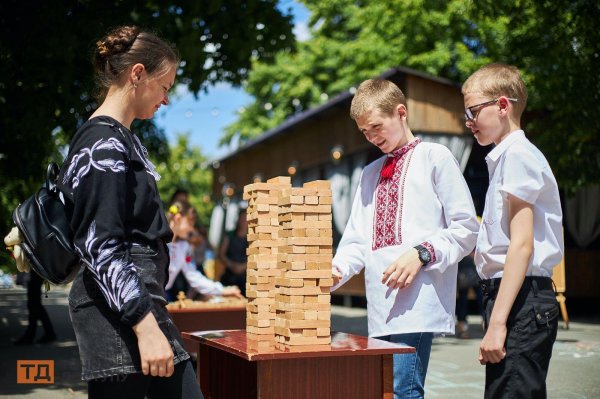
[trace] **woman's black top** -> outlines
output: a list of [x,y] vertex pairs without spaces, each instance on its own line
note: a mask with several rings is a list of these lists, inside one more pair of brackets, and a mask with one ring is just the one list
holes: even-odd
[[74,244],[88,270],[92,275],[111,309],[119,314],[121,322],[133,326],[151,310],[153,297],[160,296],[162,292],[149,292],[148,285],[144,284],[134,263],[135,259],[129,256],[128,247],[133,242],[150,243],[171,238],[172,233],[167,222],[156,184],[160,178],[138,138],[112,117],[100,116],[89,120],[79,129],[72,140],[67,158],[62,167],[58,180],[58,186],[67,198],[66,205],[71,212],[71,224],[74,234]]

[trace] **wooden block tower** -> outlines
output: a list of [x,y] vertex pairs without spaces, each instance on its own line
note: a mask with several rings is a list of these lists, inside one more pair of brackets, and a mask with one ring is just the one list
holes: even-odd
[[332,254],[332,216],[331,209],[332,199],[329,181],[312,181],[304,184],[303,188],[288,188],[283,190],[279,202],[279,230],[280,244],[277,262],[281,275],[275,279],[278,290],[275,302],[276,309],[275,332],[275,342],[285,346],[312,345],[331,344],[330,329],[331,310],[330,303],[330,288],[333,283],[331,268]]
[[278,203],[282,190],[291,188],[291,182],[289,177],[276,177],[264,183],[256,183],[245,186],[243,198],[248,201],[247,217],[248,221],[248,239],[249,245],[247,251],[248,256],[246,294],[248,300],[246,318],[246,330],[249,336],[257,340],[273,338],[276,313],[275,302],[276,280],[283,272],[277,268],[277,255],[280,244],[279,239]]

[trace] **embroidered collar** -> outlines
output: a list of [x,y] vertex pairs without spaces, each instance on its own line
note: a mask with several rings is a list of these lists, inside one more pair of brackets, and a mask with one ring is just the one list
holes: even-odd
[[388,157],[401,157],[421,142],[421,139],[417,137],[416,139],[406,144],[400,148],[393,151],[387,154]]
[[384,181],[393,177],[396,166],[398,160],[401,159],[411,150],[418,144],[421,142],[421,138],[417,138],[398,149],[391,152],[387,154],[386,160],[380,172],[380,176]]

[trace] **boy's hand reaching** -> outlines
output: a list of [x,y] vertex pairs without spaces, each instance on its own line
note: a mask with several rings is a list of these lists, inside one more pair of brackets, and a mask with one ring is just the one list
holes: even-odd
[[414,248],[412,248],[402,255],[385,270],[382,277],[382,283],[391,288],[400,288],[400,289],[408,287],[413,281],[416,275],[419,271],[422,265],[421,261],[419,260],[418,251]]
[[342,278],[342,275],[337,267],[333,266],[332,269],[333,286],[336,286]]

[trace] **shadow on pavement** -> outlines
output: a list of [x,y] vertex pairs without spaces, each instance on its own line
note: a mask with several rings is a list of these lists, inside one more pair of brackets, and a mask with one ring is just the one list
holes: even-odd
[[[51,343],[24,345],[17,346],[13,343],[23,334],[27,326],[28,313],[26,299],[26,290],[21,287],[0,290],[0,353],[2,353],[0,360],[0,395],[21,396],[28,397],[59,398],[66,397],[70,398],[87,397],[87,384],[80,379],[81,369],[77,344],[69,316],[67,302],[68,288],[62,287],[53,287],[47,297],[43,297],[42,301],[50,317],[57,335],[57,340]],[[17,360],[54,360],[54,384],[17,384]],[[36,339],[43,335],[43,327],[38,323]]]

